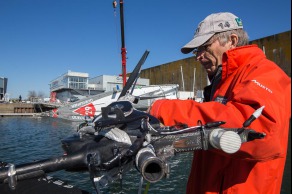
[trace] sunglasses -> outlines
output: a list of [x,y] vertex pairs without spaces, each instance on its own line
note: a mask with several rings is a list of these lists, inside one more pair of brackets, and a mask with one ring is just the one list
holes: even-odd
[[199,53],[205,52],[215,41],[210,42],[212,43],[208,42],[207,42],[200,46],[194,49],[193,53],[195,57],[197,57]]

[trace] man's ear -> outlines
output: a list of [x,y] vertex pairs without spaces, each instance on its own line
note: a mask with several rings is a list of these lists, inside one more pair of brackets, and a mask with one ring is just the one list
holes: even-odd
[[231,42],[231,48],[233,48],[237,47],[238,41],[238,36],[235,34],[231,34],[230,38]]

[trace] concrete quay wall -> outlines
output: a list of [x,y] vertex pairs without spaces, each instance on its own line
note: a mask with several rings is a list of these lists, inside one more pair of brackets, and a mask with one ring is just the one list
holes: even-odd
[[34,104],[22,103],[0,103],[0,113],[35,113],[37,112],[34,106]]

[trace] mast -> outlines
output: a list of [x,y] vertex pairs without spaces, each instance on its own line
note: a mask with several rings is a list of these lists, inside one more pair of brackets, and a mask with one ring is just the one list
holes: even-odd
[[[120,0],[120,18],[121,34],[121,47],[122,63],[122,74],[123,82],[123,86],[125,86],[126,82],[126,50],[125,45],[124,28],[124,13],[123,9],[124,1],[122,0]],[[115,0],[113,2],[113,6],[115,9],[117,4]]]

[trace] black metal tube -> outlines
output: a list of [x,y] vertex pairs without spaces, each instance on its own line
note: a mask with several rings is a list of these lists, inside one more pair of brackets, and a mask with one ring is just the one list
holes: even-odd
[[124,5],[123,0],[120,0],[120,15],[121,31],[121,38],[122,48],[125,48],[125,44],[124,29],[124,18],[123,3]]
[[[16,176],[25,176],[26,174],[30,174],[34,172],[38,172],[42,171],[45,173],[47,173],[65,169],[75,168],[81,165],[87,164],[84,158],[86,158],[84,153],[78,153],[80,154],[75,154],[67,156],[63,156],[44,160],[37,161],[29,163],[18,165],[16,167]],[[4,181],[8,176],[8,169],[4,168],[0,170],[0,183]]]

